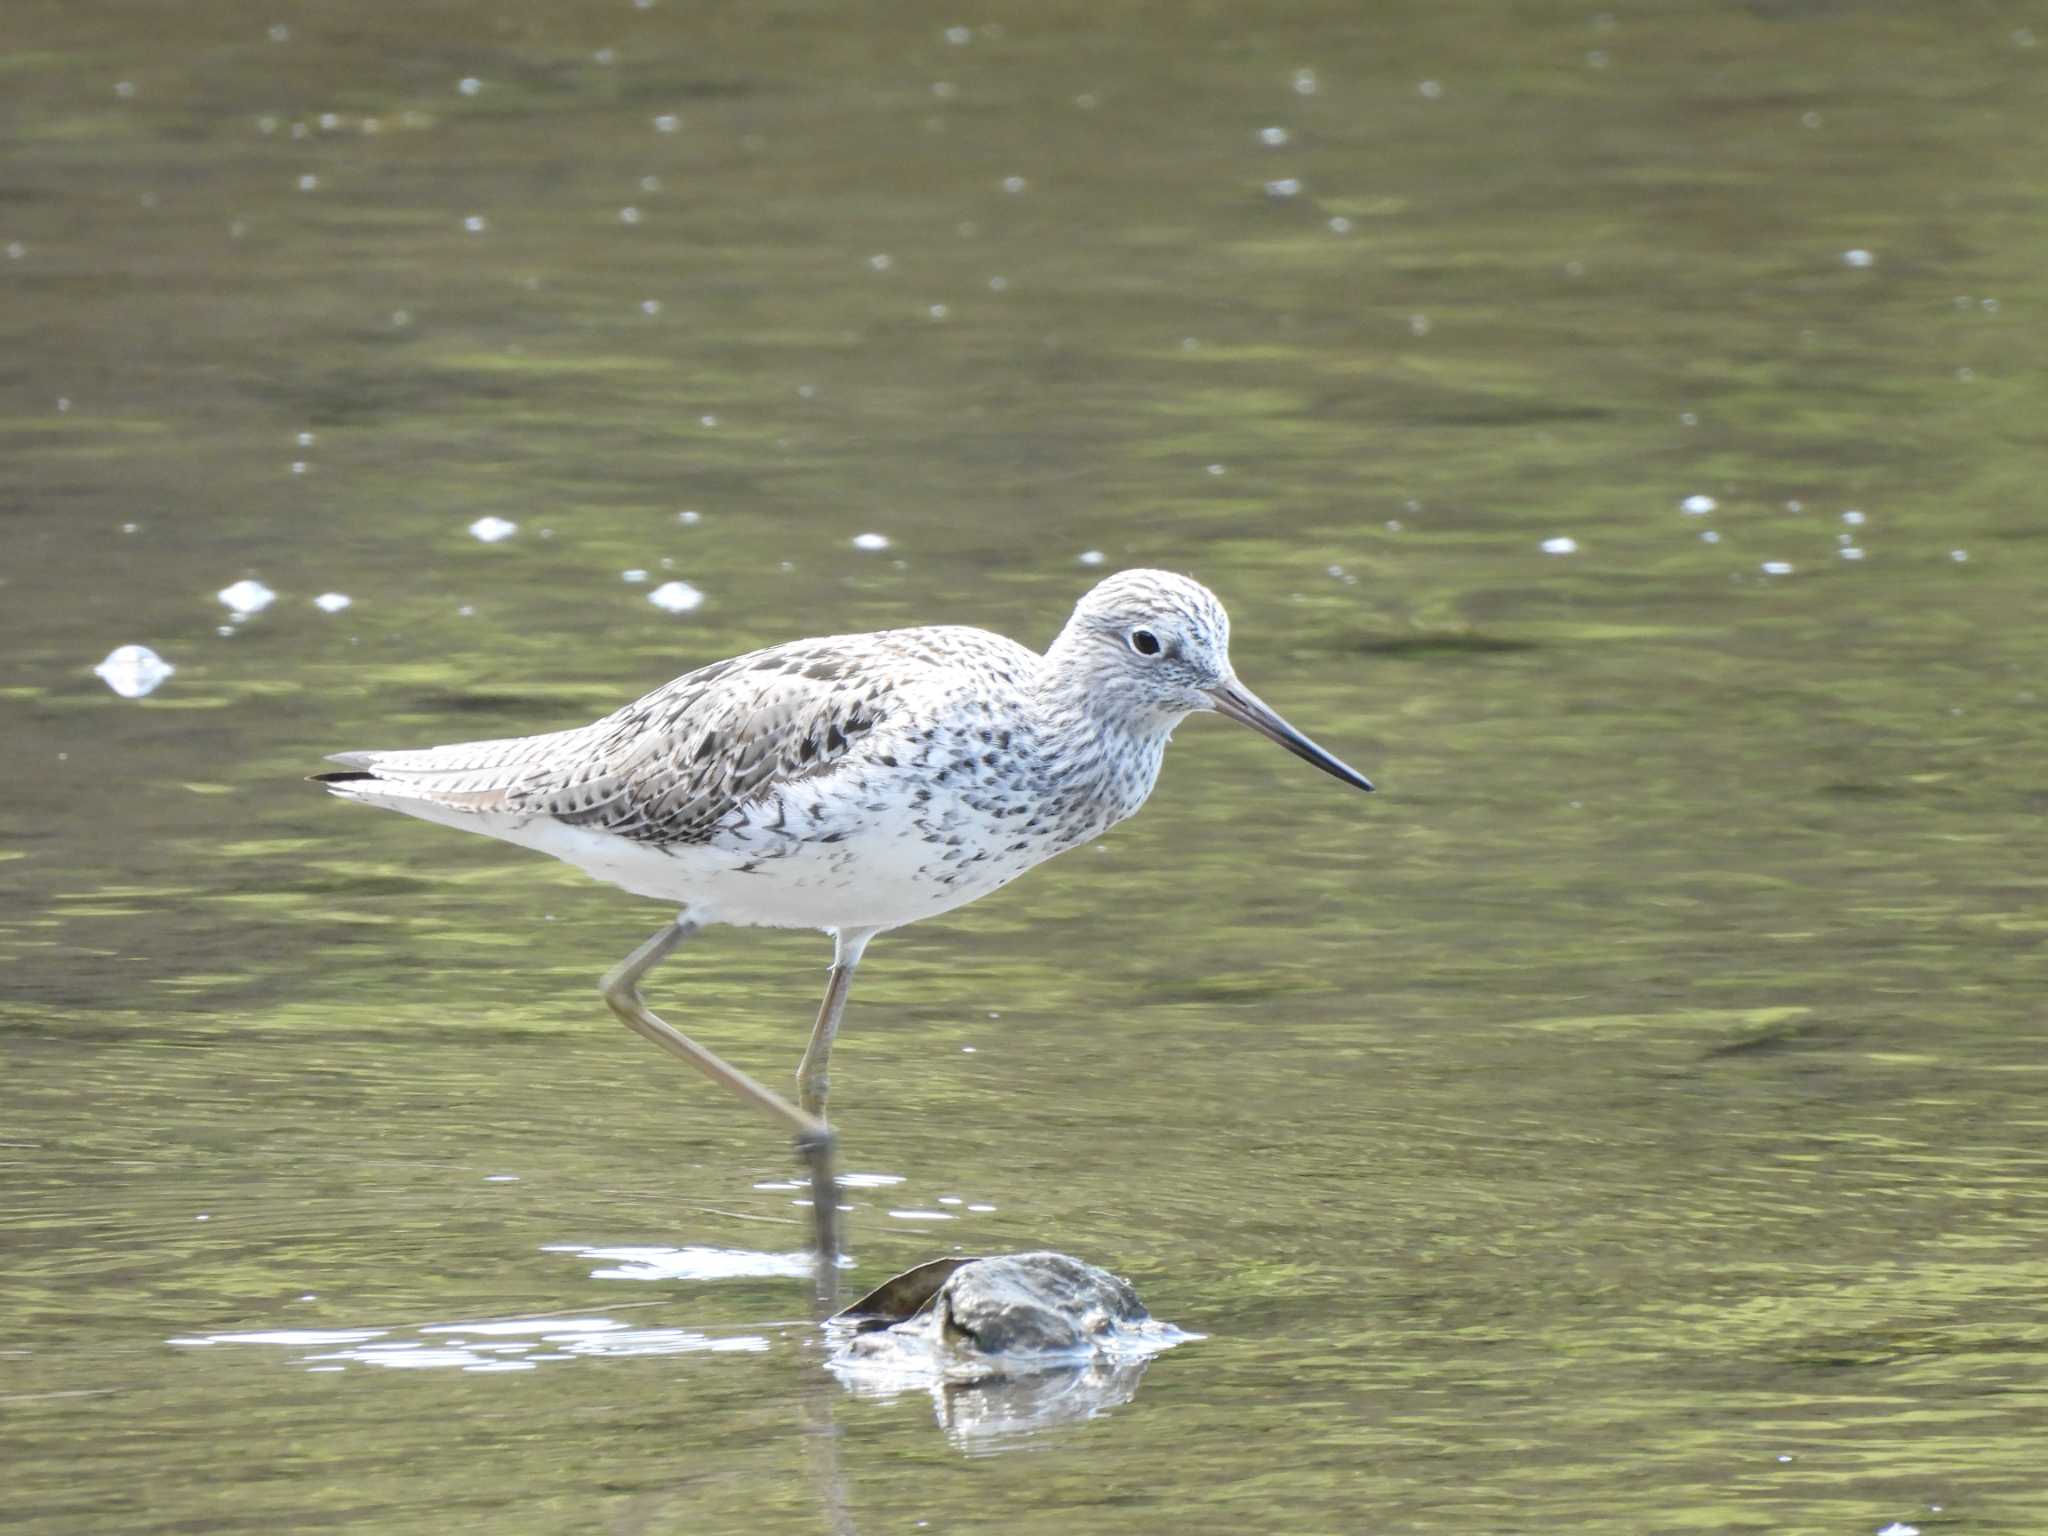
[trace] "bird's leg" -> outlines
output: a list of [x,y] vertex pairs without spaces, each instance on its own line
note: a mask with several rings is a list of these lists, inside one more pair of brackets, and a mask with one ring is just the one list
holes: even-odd
[[825,1120],[829,1083],[829,1058],[854,973],[867,944],[877,930],[846,929],[835,933],[835,957],[824,999],[797,1074],[801,1107],[808,1113]]
[[681,918],[655,935],[605,975],[599,987],[606,1002],[625,1026],[679,1057],[793,1130],[798,1150],[811,1171],[816,1243],[816,1293],[820,1305],[830,1304],[836,1292],[838,1191],[833,1171],[834,1133],[820,1116],[802,1110],[663,1021],[648,1008],[637,986],[642,976],[698,930],[698,925]]

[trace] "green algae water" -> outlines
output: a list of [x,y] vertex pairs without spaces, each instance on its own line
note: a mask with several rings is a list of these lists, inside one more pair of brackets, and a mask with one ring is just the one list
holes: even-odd
[[[0,1525],[26,1531],[745,1532],[2037,1532],[2048,1409],[2047,551],[2042,497],[2048,30],[2025,5],[1884,4],[867,7],[695,5],[58,6],[29,0],[0,29],[0,1280]],[[1200,1335],[1064,1418],[965,1394],[850,1391],[805,1315],[798,1173],[778,1133],[615,1025],[593,983],[667,914],[531,854],[335,803],[301,781],[326,753],[577,725],[690,667],[789,636],[952,620],[1042,644],[1107,568],[1185,569],[1228,603],[1245,681],[1381,788],[1357,797],[1228,725],[1190,720],[1138,819],[962,913],[876,940],[834,1056],[856,1290],[923,1258],[1055,1246],[1129,1276],[1156,1315]],[[770,1082],[794,1071],[830,953],[817,935],[714,931],[655,975],[654,1006]],[[118,646],[146,645],[175,670],[132,699],[92,671]]]

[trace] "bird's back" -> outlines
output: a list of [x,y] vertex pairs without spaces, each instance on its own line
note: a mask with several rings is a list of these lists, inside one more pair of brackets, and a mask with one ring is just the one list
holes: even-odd
[[[775,884],[831,865],[841,881],[856,881],[861,855],[886,844],[888,869],[929,862],[934,887],[960,888],[956,864],[989,853],[971,822],[989,820],[988,788],[1001,752],[1013,760],[1034,757],[1032,687],[1041,658],[1013,641],[971,627],[935,626],[788,642],[687,673],[592,724],[544,735],[335,755],[348,771],[319,777],[336,794],[541,849],[641,893],[683,901],[721,875],[780,875]],[[780,862],[836,846],[830,856]]]

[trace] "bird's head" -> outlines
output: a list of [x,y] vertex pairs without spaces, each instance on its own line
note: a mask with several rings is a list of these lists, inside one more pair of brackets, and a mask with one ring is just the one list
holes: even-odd
[[1187,578],[1156,570],[1133,569],[1106,578],[1081,598],[1056,647],[1074,670],[1085,674],[1091,691],[1107,706],[1130,716],[1163,716],[1175,721],[1189,713],[1215,707],[1209,691],[1231,679],[1228,615],[1211,591]]
[[1166,731],[1191,712],[1213,711],[1253,728],[1336,778],[1368,791],[1371,783],[1293,728],[1238,681],[1229,658],[1229,618],[1217,596],[1195,580],[1163,571],[1133,568],[1106,578],[1082,597],[1048,656],[1065,681],[1083,694],[1092,706],[1142,730]]

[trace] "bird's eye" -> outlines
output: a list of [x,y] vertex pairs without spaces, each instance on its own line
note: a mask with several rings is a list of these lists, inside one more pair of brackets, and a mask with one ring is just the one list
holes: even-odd
[[1137,653],[1144,656],[1156,656],[1163,650],[1162,643],[1156,634],[1148,629],[1140,628],[1132,631],[1127,639],[1131,647]]

